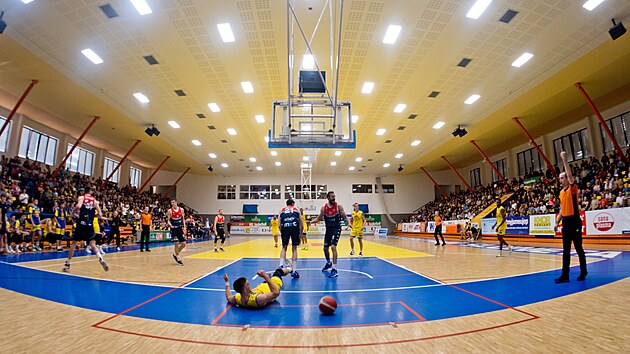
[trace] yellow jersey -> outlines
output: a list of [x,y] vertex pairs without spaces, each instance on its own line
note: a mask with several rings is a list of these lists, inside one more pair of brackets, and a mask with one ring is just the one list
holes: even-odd
[[360,209],[359,211],[352,211],[351,215],[352,221],[352,228],[355,230],[362,230],[363,226],[363,213]]
[[270,223],[271,229],[272,234],[275,235],[279,233],[279,220],[277,219],[271,219]]
[[308,223],[306,221],[306,216],[307,215],[303,214],[301,216],[303,224],[303,232],[306,233],[308,229]]
[[499,206],[501,207],[497,208],[496,216],[497,220],[496,219],[497,225],[499,225],[504,222],[505,209],[503,206]]
[[95,217],[93,221],[94,231],[97,235],[98,234],[100,233],[100,229],[99,218],[97,217]]
[[[271,292],[269,286],[266,282],[260,284],[253,289],[252,290],[249,297],[244,303],[240,293],[236,293],[235,298],[236,305],[241,307],[258,308],[262,307],[257,303],[256,298],[258,295]],[[270,277],[271,281],[281,290],[283,284],[281,279],[278,277]]]

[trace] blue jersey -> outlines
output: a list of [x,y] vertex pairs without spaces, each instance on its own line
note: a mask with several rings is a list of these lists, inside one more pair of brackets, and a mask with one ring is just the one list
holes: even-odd
[[281,211],[279,216],[280,222],[281,227],[299,227],[301,221],[299,209],[294,206],[285,206]]

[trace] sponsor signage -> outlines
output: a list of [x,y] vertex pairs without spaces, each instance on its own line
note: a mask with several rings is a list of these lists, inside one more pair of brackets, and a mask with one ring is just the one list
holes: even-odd
[[622,234],[624,226],[623,218],[624,212],[620,207],[616,209],[607,209],[591,211],[586,211],[586,231],[587,235],[599,235]]
[[525,235],[529,235],[529,217],[525,216],[523,217],[508,217],[506,221],[507,223],[507,227],[506,234]]
[[544,214],[540,215],[529,215],[529,234],[539,237],[551,237],[555,236],[555,232],[554,228],[556,224],[556,218],[555,214]]
[[496,229],[494,230],[493,231],[492,227],[496,221],[496,218],[486,218],[481,220],[482,228],[482,235],[496,235]]

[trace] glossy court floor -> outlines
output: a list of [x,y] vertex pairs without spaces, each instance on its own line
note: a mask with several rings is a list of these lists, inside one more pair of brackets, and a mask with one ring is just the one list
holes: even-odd
[[[214,253],[210,242],[190,243],[183,254],[184,267],[177,266],[171,256],[171,248],[164,244],[149,253],[140,253],[136,246],[124,246],[123,251],[106,254],[111,271],[104,272],[94,257],[79,252],[68,275],[61,272],[66,253],[41,253],[33,255],[5,256],[0,259],[0,324],[3,329],[2,352],[234,352],[249,350],[268,352],[287,351],[346,352],[630,352],[630,253],[627,246],[588,245],[589,275],[585,281],[577,282],[577,258],[572,259],[571,283],[555,284],[561,265],[560,244],[544,245],[523,244],[497,258],[496,242],[490,239],[479,244],[451,241],[445,246],[436,246],[428,239],[366,237],[364,257],[348,257],[350,249],[346,236],[340,242],[339,278],[331,279],[320,271],[323,264],[321,238],[312,237],[309,251],[299,250],[299,280],[286,277],[279,300],[262,310],[247,310],[231,306],[225,302],[223,272],[227,273],[232,280],[246,275],[255,286],[261,280],[254,276],[258,269],[272,270],[277,266],[279,252],[269,236],[253,237],[234,236],[226,242],[225,252]],[[340,305],[333,316],[321,315],[316,304],[323,295],[334,296]]]

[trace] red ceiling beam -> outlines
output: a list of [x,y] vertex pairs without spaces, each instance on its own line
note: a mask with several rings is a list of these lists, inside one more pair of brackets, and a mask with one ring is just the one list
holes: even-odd
[[141,141],[142,140],[137,140],[134,144],[123,157],[109,175],[103,182],[100,188],[104,188],[107,183],[112,177],[115,173],[120,167],[123,163],[134,150]]
[[463,177],[455,168],[446,158],[445,156],[440,156],[462,181],[465,184],[469,191],[473,192],[473,190]]
[[155,175],[161,168],[164,164],[170,157],[171,156],[166,156],[164,160],[160,163],[154,171],[149,177],[141,186],[137,191],[138,194],[144,189]]
[[67,160],[72,154],[75,149],[81,142],[85,136],[94,125],[101,117],[99,116],[94,116],[93,120],[90,123],[79,137],[75,143],[65,157],[52,174],[53,178],[56,177],[60,170],[64,167]]
[[483,150],[480,148],[474,140],[470,140],[471,144],[473,144],[485,160],[489,163],[491,167],[494,171],[504,182],[507,186],[508,183],[504,176],[501,174],[494,164],[490,160]]
[[5,122],[0,130],[0,135],[1,137],[3,133],[13,118],[16,113],[18,109],[29,94],[33,87],[40,81],[36,80],[32,80],[31,82],[18,101],[13,109],[10,113]]
[[447,195],[440,186],[432,177],[425,169],[424,167],[421,167],[422,171],[426,172],[425,173],[428,177],[439,190],[444,197],[447,197]]
[[179,177],[169,188],[165,193],[164,192],[163,198],[166,198],[168,194],[178,183],[188,172],[190,169],[190,167],[188,167]]
[[[555,177],[559,177],[558,176],[555,169],[550,162],[546,156],[532,137],[526,129],[521,123],[518,119],[517,117],[513,117],[513,120],[519,127],[526,136],[530,142],[538,152],[545,162],[547,166],[552,172]],[[542,175],[545,176],[545,174]]]
[[586,91],[582,87],[581,83],[578,82],[574,84],[576,87],[584,97],[593,112],[597,117],[600,122],[606,133],[613,143],[614,146],[621,159],[625,162],[627,162],[627,158],[622,151],[620,146],[605,121],[598,109],[596,107],[594,103],[591,99]]

